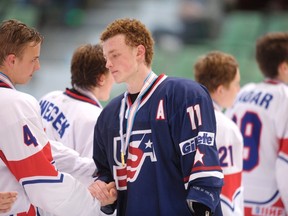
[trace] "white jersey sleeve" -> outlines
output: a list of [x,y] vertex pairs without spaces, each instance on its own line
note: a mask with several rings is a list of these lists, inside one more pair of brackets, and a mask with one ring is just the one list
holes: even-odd
[[31,96],[17,91],[13,89],[0,88],[0,103],[2,107],[0,110],[0,135],[1,139],[0,146],[0,168],[1,172],[0,185],[0,191],[18,191],[18,198],[12,209],[6,215],[14,215],[20,213],[27,213],[31,207],[31,204],[56,215],[73,215],[77,216],[82,215],[99,215],[99,202],[93,198],[86,187],[75,179],[69,174],[58,172],[52,164],[53,161],[49,141],[43,129],[43,126],[41,121],[39,105],[36,100]]
[[223,171],[224,177],[224,185],[221,194],[220,193],[222,212],[223,210],[223,216],[244,216],[244,204],[242,179],[243,159],[243,139],[239,129],[235,123],[228,118],[219,110],[215,110],[216,123],[217,127],[216,139],[216,143],[219,154],[220,165]]
[[94,182],[93,174],[97,171],[96,166],[93,159],[92,158],[84,157],[80,157],[79,153],[72,149],[68,147],[67,147],[61,143],[56,141],[50,140],[53,158],[55,161],[56,167],[63,172],[66,172],[70,174],[77,179],[82,183],[88,187],[90,184]]

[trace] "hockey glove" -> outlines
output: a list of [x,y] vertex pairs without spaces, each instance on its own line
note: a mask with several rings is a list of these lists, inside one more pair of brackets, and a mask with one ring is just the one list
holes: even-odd
[[193,201],[194,200],[187,200],[188,206],[193,216],[211,216],[213,215],[211,209],[205,205],[201,203]]

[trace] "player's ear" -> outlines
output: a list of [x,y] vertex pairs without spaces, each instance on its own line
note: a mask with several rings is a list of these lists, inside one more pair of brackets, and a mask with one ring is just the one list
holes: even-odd
[[221,95],[222,94],[224,89],[223,90],[224,86],[223,85],[219,85],[216,89],[215,92],[219,95]]
[[287,83],[288,81],[288,63],[284,61],[284,62],[281,63],[278,67],[278,74],[276,78],[283,81],[283,82]]
[[278,73],[283,73],[284,72],[288,73],[288,63],[286,62],[282,62],[278,67]]
[[145,59],[145,54],[146,50],[144,46],[142,45],[138,45],[137,48],[137,57],[144,57]]
[[16,58],[15,54],[11,54],[7,55],[5,60],[8,65],[9,67],[10,65],[10,67],[14,65]]
[[105,84],[106,78],[105,74],[101,74],[99,78],[98,76],[97,83],[99,86],[103,86]]

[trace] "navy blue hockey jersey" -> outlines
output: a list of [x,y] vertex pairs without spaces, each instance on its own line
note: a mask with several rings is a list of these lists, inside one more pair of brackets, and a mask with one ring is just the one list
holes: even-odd
[[118,96],[107,105],[99,116],[95,129],[93,158],[99,170],[98,174],[100,179],[106,182],[115,181],[118,191],[117,214],[123,216],[175,216],[179,215],[184,216],[191,215],[187,205],[186,199],[191,199],[206,205],[214,211],[219,203],[219,196],[223,182],[223,175],[219,163],[218,155],[215,143],[216,123],[212,101],[206,89],[194,81],[180,78],[168,78],[164,75],[160,75],[142,98],[137,112],[132,120],[133,124],[123,164],[121,158],[121,149],[124,145],[119,132],[121,121],[123,129],[124,139],[126,139],[126,130],[127,120],[132,104],[129,95],[125,105],[125,114],[123,122],[118,119],[123,95]]

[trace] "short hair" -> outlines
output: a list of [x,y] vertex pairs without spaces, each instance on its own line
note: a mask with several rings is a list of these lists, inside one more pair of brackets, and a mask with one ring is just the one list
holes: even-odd
[[259,38],[256,42],[256,59],[259,67],[262,73],[265,77],[271,78],[275,78],[278,74],[278,68],[280,64],[284,62],[288,62],[288,33],[284,32],[272,32],[264,35]]
[[239,67],[238,63],[235,58],[231,55],[223,52],[217,51],[212,51],[207,54],[199,58],[196,62],[194,66],[194,74],[195,80],[203,85],[207,88],[210,93],[214,92],[217,88],[221,85],[228,87],[235,77],[237,73]]
[[152,37],[151,32],[147,29],[145,25],[138,20],[134,19],[124,18],[125,19],[120,19],[116,20],[107,26],[107,27],[102,33],[99,39],[103,42],[114,36],[119,35],[124,35],[126,44],[132,47],[137,47],[138,45],[142,45],[145,47],[146,51],[145,55],[145,59],[147,66],[151,66],[154,52],[153,48],[154,44],[154,41]]
[[105,67],[106,61],[103,55],[102,46],[99,44],[94,45],[90,44],[86,44],[78,47],[74,52],[71,61],[71,83],[73,87],[75,85],[81,88],[89,90],[94,87],[98,86],[98,81],[101,75],[108,73],[108,69]]
[[17,20],[11,19],[12,20],[7,20],[2,22],[0,26],[0,65],[3,65],[3,63],[5,59],[9,54],[13,54],[21,58],[23,54],[23,52],[27,45],[32,42],[35,46],[36,45],[43,42],[43,36],[35,29],[31,27],[29,27],[25,24]]

